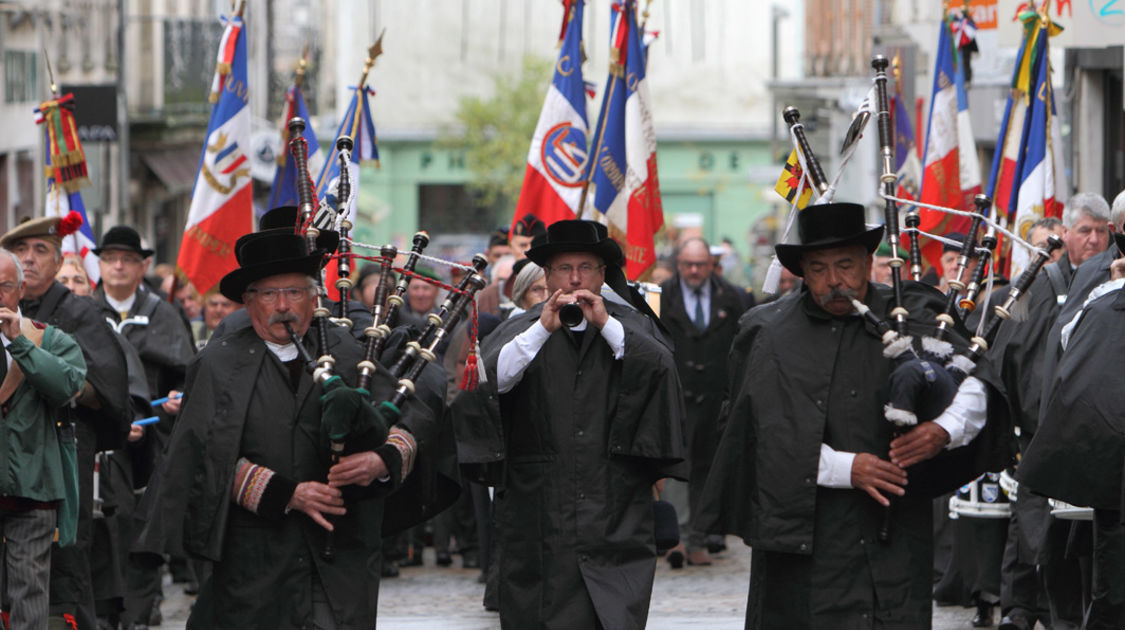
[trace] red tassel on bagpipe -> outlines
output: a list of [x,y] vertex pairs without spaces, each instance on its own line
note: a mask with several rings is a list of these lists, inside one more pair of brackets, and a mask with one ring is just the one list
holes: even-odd
[[472,317],[470,325],[469,351],[466,360],[465,368],[463,372],[460,389],[464,391],[475,391],[479,384],[478,349],[478,325],[476,304],[474,300],[472,304]]

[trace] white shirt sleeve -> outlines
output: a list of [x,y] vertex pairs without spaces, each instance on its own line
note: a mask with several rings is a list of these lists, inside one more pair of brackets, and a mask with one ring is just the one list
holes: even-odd
[[538,320],[533,325],[509,342],[501,349],[497,362],[497,380],[498,392],[502,394],[510,391],[519,383],[526,368],[551,335]]
[[822,487],[837,488],[852,488],[851,477],[852,464],[856,454],[850,452],[836,451],[826,444],[821,443],[818,470],[817,484]]
[[987,416],[987,395],[983,382],[970,375],[963,381],[950,405],[934,422],[946,430],[951,438],[945,449],[951,449],[966,445],[973,440],[984,426]]
[[609,316],[607,321],[600,331],[602,336],[608,344],[613,352],[615,361],[622,359],[625,351],[625,335],[622,324],[612,316]]

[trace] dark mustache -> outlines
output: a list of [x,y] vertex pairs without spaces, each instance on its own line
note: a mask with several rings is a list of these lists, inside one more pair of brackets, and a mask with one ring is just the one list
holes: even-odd
[[832,288],[829,293],[825,294],[818,299],[821,306],[825,306],[830,302],[839,299],[850,300],[854,298],[858,299],[858,291],[848,288]]
[[299,320],[295,314],[291,312],[278,312],[280,313],[275,313],[270,316],[268,322],[271,325],[279,323],[297,323]]

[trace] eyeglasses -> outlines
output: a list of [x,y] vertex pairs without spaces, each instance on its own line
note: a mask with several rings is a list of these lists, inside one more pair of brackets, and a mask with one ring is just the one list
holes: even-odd
[[568,276],[577,270],[581,277],[589,277],[605,266],[603,265],[594,265],[587,263],[582,263],[577,267],[567,264],[547,267],[549,270],[563,274]]
[[11,293],[15,291],[19,288],[19,284],[12,282],[4,282],[0,284],[0,292],[6,293]]
[[685,261],[678,261],[678,266],[687,269],[703,269],[711,267],[713,264],[711,260],[703,261]]
[[140,264],[143,259],[138,256],[130,254],[116,254],[106,253],[99,257],[100,260],[110,265],[115,265],[119,263],[130,264]]
[[284,295],[287,302],[294,303],[298,303],[304,300],[311,293],[309,288],[288,287],[290,288],[246,289],[246,293],[265,304],[271,304],[275,303],[280,295]]

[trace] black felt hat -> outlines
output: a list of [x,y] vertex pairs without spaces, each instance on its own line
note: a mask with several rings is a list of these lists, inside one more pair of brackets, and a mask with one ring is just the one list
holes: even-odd
[[[259,232],[270,230],[286,230],[291,233],[295,233],[298,216],[298,208],[294,206],[279,206],[268,211],[259,218],[258,227]],[[320,230],[317,240],[317,248],[333,254],[338,247],[340,236],[336,230]],[[236,257],[238,247],[236,243]]]
[[318,249],[309,254],[305,239],[299,235],[283,233],[279,231],[268,231],[249,234],[239,239],[238,256],[240,267],[228,273],[220,282],[220,292],[227,298],[239,303],[243,302],[242,297],[250,283],[271,276],[292,273],[302,273],[314,279],[319,273],[324,252]]
[[138,254],[145,258],[152,256],[155,250],[147,249],[142,247],[140,235],[131,226],[119,225],[110,228],[103,236],[100,246],[92,250],[95,255],[101,256],[102,252],[109,250],[115,250],[130,251]]
[[546,269],[550,259],[557,254],[573,252],[588,252],[598,255],[608,267],[621,267],[624,263],[624,256],[620,247],[613,239],[609,238],[607,227],[594,221],[578,220],[566,220],[556,222],[547,227],[545,233],[535,237],[527,254],[527,258]]
[[807,252],[856,244],[864,246],[868,253],[874,252],[882,239],[884,229],[881,225],[870,229],[865,222],[865,210],[863,206],[851,203],[832,203],[810,206],[798,212],[797,220],[800,244],[775,244],[775,252],[780,263],[796,276],[803,277],[801,266],[801,256]]
[[1118,232],[1114,232],[1113,237],[1120,252],[1125,253],[1125,233]]

